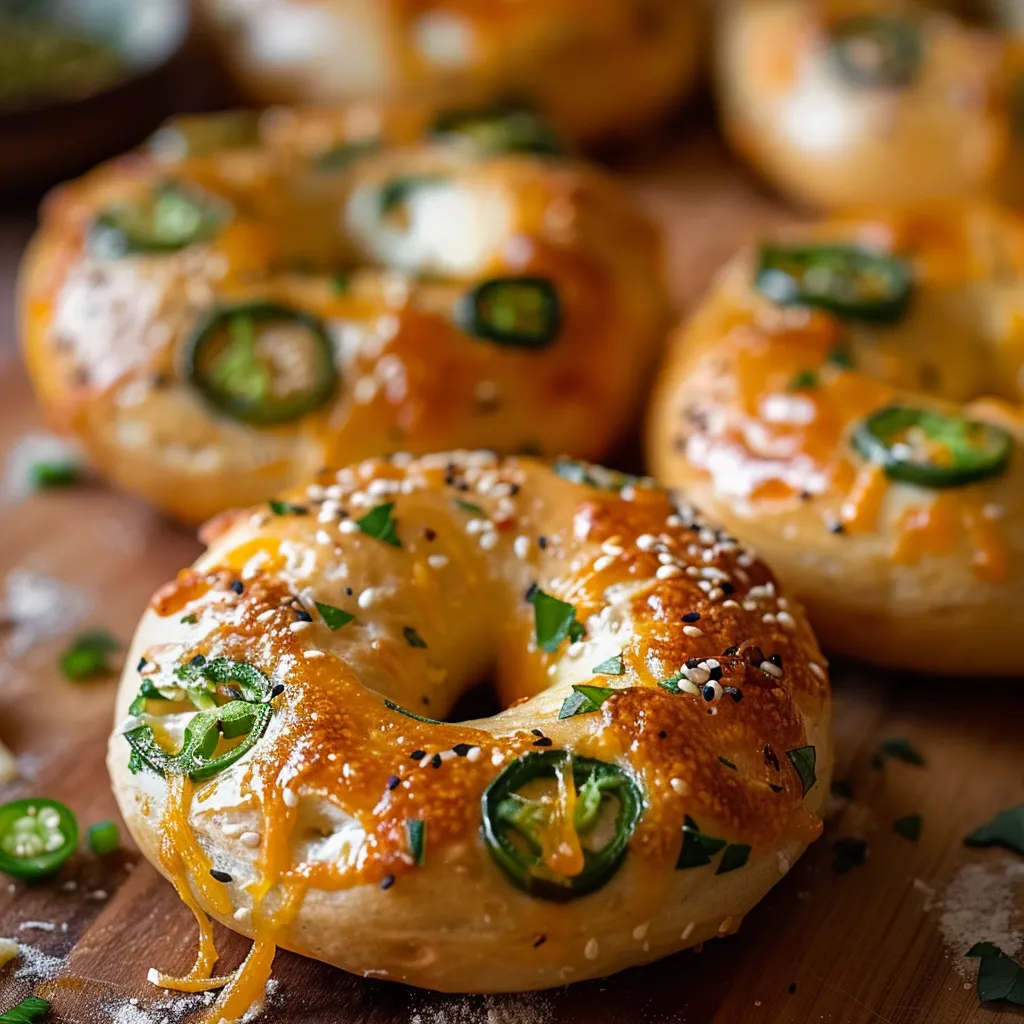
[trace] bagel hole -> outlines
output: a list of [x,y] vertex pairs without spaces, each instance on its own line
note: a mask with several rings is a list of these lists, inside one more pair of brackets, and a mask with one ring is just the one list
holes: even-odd
[[484,679],[463,694],[442,721],[455,723],[491,717],[505,710],[507,706],[500,698],[493,679]]

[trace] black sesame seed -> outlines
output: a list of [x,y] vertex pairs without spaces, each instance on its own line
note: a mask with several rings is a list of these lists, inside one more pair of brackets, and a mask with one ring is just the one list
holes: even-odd
[[542,730],[538,728],[534,728],[530,730],[532,734],[539,737],[544,735]]
[[426,756],[426,752],[422,750],[417,749],[412,752],[409,756],[412,760],[416,761],[420,761]]
[[844,524],[836,519],[829,522],[828,527],[829,532],[835,535],[840,535],[845,534],[846,530]]
[[273,686],[270,692],[271,699],[273,699],[280,695],[284,692],[285,686],[283,683],[278,683]]
[[737,654],[739,650],[739,645],[731,645],[722,652],[722,656],[733,656]]
[[520,485],[514,483],[509,485],[510,487],[509,496],[512,497],[516,496],[520,492],[521,488]]
[[735,586],[730,581],[724,581],[719,584],[720,588],[726,596],[732,595],[736,590]]
[[442,759],[440,753],[435,753],[431,759],[430,762],[431,767],[437,769],[441,767],[442,763]]
[[682,621],[685,623],[693,623],[700,620],[701,616],[700,612],[690,612],[682,615]]
[[460,743],[455,745],[452,749],[455,754],[460,757],[465,757],[472,748],[472,745],[464,743]]
[[780,762],[776,754],[771,745],[766,744],[763,751],[765,762],[773,767],[776,771],[780,771]]
[[401,781],[398,775],[390,775],[386,784],[388,791],[392,791],[397,788]]
[[206,664],[206,657],[200,653],[190,659],[189,664],[194,667],[200,667]]
[[535,582],[530,584],[525,593],[525,601],[530,602],[538,591],[538,584]]
[[148,659],[144,656],[140,658],[137,664],[137,672],[141,672],[145,668],[148,663]]
[[533,948],[538,948],[544,944],[547,940],[546,935],[540,934],[535,939],[533,943]]
[[244,591],[244,585],[241,580],[233,580],[230,585],[231,590],[236,594],[241,595]]
[[303,608],[295,607],[293,610],[297,620],[311,623],[313,620],[311,614]]
[[549,737],[541,737],[533,742],[532,746],[539,747],[548,747],[553,744],[553,740]]
[[782,792],[784,788],[783,786],[769,783],[769,787],[773,792],[778,793]]
[[799,496],[802,501],[808,501],[812,499],[812,492],[805,490],[801,491]]
[[388,874],[383,878],[379,884],[380,889],[385,891],[391,888],[394,884],[396,880],[394,874]]
[[709,669],[710,679],[714,681],[722,680],[723,672],[721,665],[717,665]]
[[423,529],[423,536],[428,542],[432,542],[436,537],[436,531],[433,529],[428,527]]
[[774,653],[769,656],[768,660],[773,664],[781,668],[783,663],[781,654]]
[[231,883],[233,880],[232,876],[228,873],[217,869],[211,869],[210,872],[211,877],[215,880],[222,883]]
[[696,657],[688,659],[685,663],[685,667],[689,669],[693,669],[701,664],[702,659]]
[[789,986],[788,990],[791,995],[796,993],[797,988],[797,984],[794,980]]
[[715,686],[709,683],[704,686],[702,690],[702,695],[705,701],[710,703],[715,699],[716,691]]
[[546,549],[548,545],[548,539],[544,536],[538,536],[538,547],[542,550]]
[[724,692],[730,696],[734,702],[738,703],[743,700],[743,692],[738,688],[729,686],[724,688]]
[[667,738],[667,731],[665,730],[660,730],[658,733],[658,738],[663,740],[663,739]]
[[353,596],[354,592],[352,587],[346,587],[344,591],[345,595],[349,597]]

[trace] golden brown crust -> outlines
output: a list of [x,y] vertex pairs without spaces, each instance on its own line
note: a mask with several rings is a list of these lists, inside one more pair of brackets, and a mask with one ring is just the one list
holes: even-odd
[[242,92],[257,103],[339,103],[357,99],[426,100],[438,108],[477,108],[517,98],[544,112],[566,136],[589,141],[632,134],[672,108],[692,89],[701,66],[706,36],[704,5],[698,0],[502,0],[488,3],[444,0],[275,0],[244,6],[219,0],[204,0],[198,5],[209,34]]
[[[811,206],[838,209],[861,204],[922,202],[963,197],[985,191],[1006,198],[1019,198],[1020,142],[1016,126],[1015,85],[1024,64],[1016,36],[1001,34],[998,25],[969,24],[929,4],[904,0],[739,0],[723,4],[716,80],[724,128],[736,149],[785,194]],[[830,51],[831,29],[849,19],[878,16],[899,19],[919,55],[907,80],[891,86],[857,84],[838,67]],[[869,64],[879,56],[869,39],[852,56]]]
[[[272,940],[348,968],[436,988],[486,990],[532,988],[613,971],[728,931],[818,833],[831,762],[829,694],[823,660],[801,610],[778,592],[770,572],[731,538],[652,485],[575,463],[559,472],[531,460],[460,453],[358,465],[286,496],[304,512],[279,517],[258,508],[217,536],[209,553],[155,597],[128,660],[144,657],[151,681],[165,685],[176,666],[198,654],[248,661],[285,687],[269,730],[252,755],[195,790],[194,802],[180,807],[151,773],[128,774],[126,742],[115,733],[109,751],[118,800],[141,846],[184,892],[190,881],[205,908],[232,925],[230,906],[218,907],[201,870],[189,873],[158,847],[180,812],[216,862],[240,857],[254,886],[300,892],[301,909],[269,921]],[[645,806],[622,871],[590,897],[555,906],[518,893],[490,860],[479,835],[481,794],[502,768],[524,753],[551,747],[619,765],[639,782]],[[712,834],[752,848],[748,867],[717,879],[710,869],[675,870],[686,815]],[[539,649],[528,594],[533,586],[572,605],[586,635],[550,653]],[[382,699],[442,719],[466,689],[491,667],[504,711],[491,718],[461,723],[423,723],[383,706]],[[321,860],[305,855],[301,821],[324,820],[324,806],[358,823],[359,849]],[[614,688],[598,712],[559,719],[559,710],[577,682]],[[363,534],[352,520],[390,501],[400,548]],[[786,751],[815,746],[819,781],[807,795]],[[409,858],[406,822],[427,821],[429,853],[425,868]],[[325,627],[313,602],[349,610],[356,619],[335,633]],[[258,851],[242,849],[223,823],[241,821],[262,836]],[[134,670],[125,673],[118,706],[122,716],[140,686]],[[619,655],[622,675],[595,674],[593,667]],[[409,942],[435,951],[420,960],[409,953]],[[543,953],[532,952],[538,930],[549,936]],[[496,954],[501,942],[523,952],[512,958]],[[503,908],[500,925],[488,915],[498,900]],[[460,889],[479,902],[467,908]]]
[[[228,507],[259,501],[321,468],[404,448],[422,452],[469,445],[596,457],[606,451],[631,415],[649,369],[665,308],[656,234],[615,184],[581,162],[519,154],[480,157],[459,146],[423,141],[433,113],[424,107],[359,107],[328,111],[270,111],[259,120],[259,145],[189,157],[132,153],[53,193],[44,205],[42,227],[27,255],[20,283],[24,348],[32,380],[52,422],[77,434],[102,472],[181,519],[197,523]],[[340,380],[327,403],[279,426],[256,427],[213,410],[193,386],[184,363],[189,340],[204,314],[225,303],[271,301],[321,318],[330,339]],[[95,253],[89,234],[99,212],[144,196],[168,180],[224,202],[231,213],[211,240],[172,252],[111,258]],[[452,322],[457,303],[478,281],[503,275],[545,277],[561,297],[562,325],[550,346],[534,350],[506,347],[471,337]],[[341,170],[320,169],[317,157],[346,144],[377,147]],[[432,194],[391,211],[382,198],[390,187],[412,180]],[[187,127],[194,132],[218,122],[198,120]]]
[[[1024,577],[1024,470],[1018,445],[1024,433],[1019,372],[1024,356],[1022,271],[1024,267],[1024,224],[1017,215],[992,205],[974,204],[951,211],[932,209],[858,216],[782,233],[784,242],[835,241],[861,243],[909,259],[915,276],[910,306],[896,324],[869,324],[795,306],[780,308],[754,290],[752,254],[737,258],[690,322],[677,331],[655,395],[647,431],[651,465],[665,483],[686,487],[692,498],[758,550],[806,605],[826,649],[915,671],[1021,673],[1024,649],[1014,625]],[[853,449],[850,435],[866,416],[890,404],[935,409],[997,424],[1017,438],[1008,470],[983,483],[937,490],[895,481]]]

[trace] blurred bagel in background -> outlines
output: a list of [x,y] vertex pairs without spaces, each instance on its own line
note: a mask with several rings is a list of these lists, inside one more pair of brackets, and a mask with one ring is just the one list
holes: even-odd
[[974,3],[959,7],[888,0],[730,0],[719,8],[716,80],[722,127],[734,147],[763,177],[789,198],[820,209],[879,203],[928,202],[985,192],[1012,200],[1022,197],[1020,132],[1024,114],[1024,48],[1013,29],[1010,5]]
[[439,115],[424,108],[361,106],[306,112],[284,109],[181,119],[159,132],[149,150],[128,154],[55,191],[44,205],[40,229],[25,258],[21,282],[23,345],[31,380],[53,425],[75,434],[102,473],[179,519],[197,523],[228,507],[257,502],[322,467],[402,449],[421,452],[470,445],[597,458],[618,442],[638,405],[665,326],[666,307],[657,234],[619,185],[589,165],[557,154],[557,140],[533,115],[515,111]]
[[1024,640],[1018,622],[1024,588],[1024,221],[1016,214],[991,204],[859,216],[785,231],[737,259],[673,341],[650,411],[648,466],[666,485],[683,487],[691,499],[771,562],[784,583],[804,602],[824,649],[889,667],[942,674],[973,672],[1020,676],[1024,671]]
[[705,46],[703,0],[199,0],[198,9],[211,41],[244,98],[258,104],[289,103],[331,104],[365,98],[418,100],[441,106],[470,107],[511,101],[537,108],[568,138],[591,141],[631,134],[667,112],[687,94],[695,82]]

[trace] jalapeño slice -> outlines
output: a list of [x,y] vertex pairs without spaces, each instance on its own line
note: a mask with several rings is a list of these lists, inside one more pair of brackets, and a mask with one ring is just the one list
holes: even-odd
[[460,299],[455,308],[455,321],[461,330],[475,337],[508,347],[535,349],[544,349],[556,339],[562,324],[561,304],[557,291],[547,279],[538,277],[502,277],[483,281]]
[[1000,475],[1006,470],[1014,447],[1013,436],[994,424],[968,420],[934,411],[900,406],[889,406],[874,413],[857,426],[852,436],[853,447],[863,458],[878,463],[892,479],[934,489],[961,487]]
[[[158,743],[152,725],[143,723],[125,732],[125,738],[133,750],[131,765],[134,771],[144,766],[163,776],[184,774],[194,781],[205,781],[220,773],[250,751],[263,736],[273,714],[272,699],[275,693],[265,675],[250,664],[219,658],[202,664],[185,666],[178,674],[187,686],[188,697],[195,706],[202,708],[185,727],[181,749],[170,753]],[[217,752],[222,740],[229,741],[242,740]],[[226,703],[217,704],[217,699],[229,697]]]
[[895,322],[901,318],[908,306],[912,287],[911,266],[903,259],[856,245],[819,244],[791,247],[768,245],[761,247],[754,285],[761,294],[779,305],[815,307],[845,319],[881,323]]
[[878,89],[907,87],[917,78],[922,64],[924,45],[919,26],[911,20],[897,16],[881,15],[861,15],[840,19],[829,27],[828,61],[844,82],[856,88]]
[[333,396],[338,380],[331,341],[321,320],[311,314],[269,302],[252,302],[222,306],[213,310],[196,326],[185,355],[188,376],[213,408],[232,418],[256,425],[272,425],[295,420],[323,406]]
[[488,109],[455,111],[440,115],[431,128],[431,135],[442,142],[465,145],[478,155],[492,155],[514,152],[530,153],[540,155],[560,155],[566,151],[560,139],[550,126],[534,112],[524,108],[495,107]]
[[159,159],[170,162],[190,157],[208,156],[224,151],[255,146],[260,142],[260,112],[253,110],[233,110],[208,114],[177,117],[161,127],[151,136],[148,144],[150,149]]
[[176,182],[164,182],[156,186],[150,194],[132,202],[114,204],[99,214],[90,229],[88,241],[91,253],[101,258],[114,259],[138,253],[168,253],[211,240],[229,218],[229,208],[226,202],[195,187],[188,187]]
[[41,879],[53,874],[71,857],[77,847],[79,835],[77,819],[71,810],[57,801],[31,798],[18,800],[0,806],[0,870],[13,877],[28,881]]
[[[619,869],[643,811],[644,801],[641,789],[625,771],[614,765],[556,750],[527,753],[507,766],[489,785],[482,798],[482,835],[492,858],[514,885],[534,896],[553,901],[567,901],[593,892],[605,885]],[[565,875],[550,867],[544,857],[544,830],[552,828],[557,796],[550,794],[527,799],[519,792],[534,782],[545,781],[574,787],[576,797],[573,821],[568,825],[582,841],[592,834],[608,831],[605,806],[617,802],[609,836],[602,836],[597,847],[582,846],[582,868],[577,874]]]

